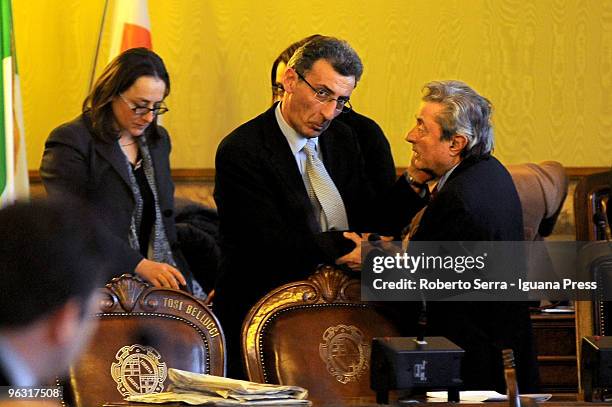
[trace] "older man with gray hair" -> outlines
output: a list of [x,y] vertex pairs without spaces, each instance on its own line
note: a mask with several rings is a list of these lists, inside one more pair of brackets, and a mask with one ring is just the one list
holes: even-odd
[[[436,81],[424,85],[421,107],[416,117],[416,123],[405,138],[413,147],[412,159],[404,180],[414,192],[411,209],[413,215],[425,207],[417,226],[413,221],[410,239],[424,241],[522,241],[524,237],[521,204],[511,176],[501,163],[491,155],[494,145],[493,130],[491,120],[492,104],[462,81]],[[522,391],[536,391],[538,379],[528,306],[522,303],[464,303],[429,303],[430,334],[445,335],[466,350],[462,375],[466,388],[505,390],[501,350],[509,347],[515,351],[519,383]],[[426,183],[434,178],[438,180],[431,194],[426,188]]]
[[[421,105],[415,123],[405,139],[412,144],[413,153],[409,169],[395,184],[395,200],[390,203],[396,207],[386,213],[394,213],[395,233],[403,226],[410,224],[408,239],[412,241],[522,241],[524,237],[521,204],[510,174],[498,160],[491,155],[494,143],[491,120],[492,104],[462,81],[435,81],[424,85]],[[454,302],[429,302],[428,307],[428,335],[446,336],[466,351],[461,372],[465,389],[505,391],[501,349],[510,348],[514,350],[521,391],[536,391],[538,378],[529,312],[526,304],[515,302]],[[357,261],[351,253],[343,258],[341,262]],[[430,193],[427,182],[438,180]],[[407,321],[408,325],[416,325],[416,321]]]

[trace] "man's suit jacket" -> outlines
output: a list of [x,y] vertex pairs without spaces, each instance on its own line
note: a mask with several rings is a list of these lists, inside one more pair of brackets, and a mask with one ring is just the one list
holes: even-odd
[[[220,318],[226,334],[229,375],[240,376],[239,344],[241,323],[251,306],[273,288],[288,282],[302,279],[313,273],[319,263],[332,262],[339,256],[329,235],[317,233],[318,227],[305,186],[294,156],[285,137],[281,131],[275,116],[275,105],[264,113],[237,128],[221,142],[216,154],[216,179],[214,196],[219,210],[222,259],[220,263],[220,277],[216,284],[215,312]],[[368,230],[365,213],[372,193],[365,179],[362,156],[356,136],[347,126],[334,120],[318,140],[325,166],[342,196],[351,230]]]
[[[218,285],[218,300],[222,300],[223,295],[231,295],[237,281],[248,285],[248,293],[241,293],[242,299],[252,303],[272,289],[284,283],[302,278],[312,273],[317,265],[324,262],[333,262],[336,253],[324,237],[316,233],[317,225],[302,177],[288,143],[277,123],[274,110],[277,105],[236,129],[221,142],[216,154],[216,181],[214,193],[219,212],[222,253],[222,276]],[[364,180],[363,164],[357,139],[353,132],[344,124],[332,121],[331,125],[318,139],[326,168],[342,196],[347,212],[350,228],[354,230],[362,230],[368,226],[364,214],[371,192]]]
[[[121,272],[131,273],[144,256],[129,246],[128,234],[135,202],[130,186],[126,159],[118,143],[107,143],[94,138],[90,120],[85,114],[72,121],[62,125],[52,131],[46,142],[40,172],[43,183],[50,197],[64,198],[71,196],[90,205],[98,217],[110,232],[108,238],[113,241],[113,251],[112,255],[123,268]],[[174,218],[174,185],[171,178],[169,159],[171,145],[167,131],[158,125],[160,139],[156,141],[148,139],[148,145],[154,165],[160,208],[168,241],[176,254],[175,258],[181,271],[187,274],[186,279],[190,281],[189,272],[180,254],[175,251],[178,247]]]
[[[522,241],[524,237],[521,204],[510,174],[493,156],[481,158],[466,158],[453,171],[446,182],[428,204],[417,230],[411,240],[426,241]],[[517,366],[520,391],[534,391],[537,387],[537,367],[532,341],[530,317],[527,304],[510,302],[429,302],[428,306],[428,334],[445,336],[466,350],[462,371],[466,389],[494,389],[505,392],[501,351],[504,347],[514,349]],[[427,203],[410,189],[409,212],[414,214]]]
[[353,110],[339,115],[334,119],[349,126],[357,136],[364,162],[365,175],[373,191],[379,196],[384,196],[394,184],[396,180],[396,170],[389,142],[385,136],[383,131],[375,121]]

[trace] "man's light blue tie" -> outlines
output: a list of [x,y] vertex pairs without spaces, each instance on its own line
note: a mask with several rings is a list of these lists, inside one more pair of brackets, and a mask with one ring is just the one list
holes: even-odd
[[308,140],[303,149],[307,156],[305,172],[305,183],[309,197],[311,201],[322,231],[333,230],[348,230],[348,222],[345,207],[341,195],[316,152],[315,140]]

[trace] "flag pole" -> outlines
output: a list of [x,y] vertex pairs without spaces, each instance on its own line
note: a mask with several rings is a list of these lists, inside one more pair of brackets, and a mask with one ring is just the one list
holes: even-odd
[[89,91],[87,92],[91,92],[95,78],[96,69],[102,38],[109,1],[110,0],[105,0],[102,18],[101,21],[98,39],[95,53],[93,65],[90,79],[89,88],[88,86]]
[[25,127],[23,117],[23,106],[20,80],[17,57],[15,34],[12,6],[13,0],[9,1],[10,12],[9,16],[11,29],[11,38],[12,72],[12,96],[13,100],[12,109],[13,133],[14,143],[13,147],[14,151],[14,192],[16,200],[29,200],[30,196],[30,185],[26,154],[25,137]]

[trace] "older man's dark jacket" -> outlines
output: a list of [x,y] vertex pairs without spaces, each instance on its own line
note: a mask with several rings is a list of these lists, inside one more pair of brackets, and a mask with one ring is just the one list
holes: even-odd
[[[428,204],[412,240],[421,241],[522,241],[524,237],[521,204],[511,176],[498,160],[491,156],[481,158],[471,157],[464,160],[453,170],[446,182],[431,200],[421,198],[409,188],[405,180],[400,179],[396,185],[396,194],[403,195],[409,203],[406,216],[412,216]],[[533,349],[530,318],[527,304],[518,302],[429,302],[428,307],[428,334],[445,336],[466,350],[462,372],[467,389],[494,389],[505,392],[501,351],[505,348],[513,348],[516,357],[519,383],[521,391],[535,391],[537,387],[537,366]]]

